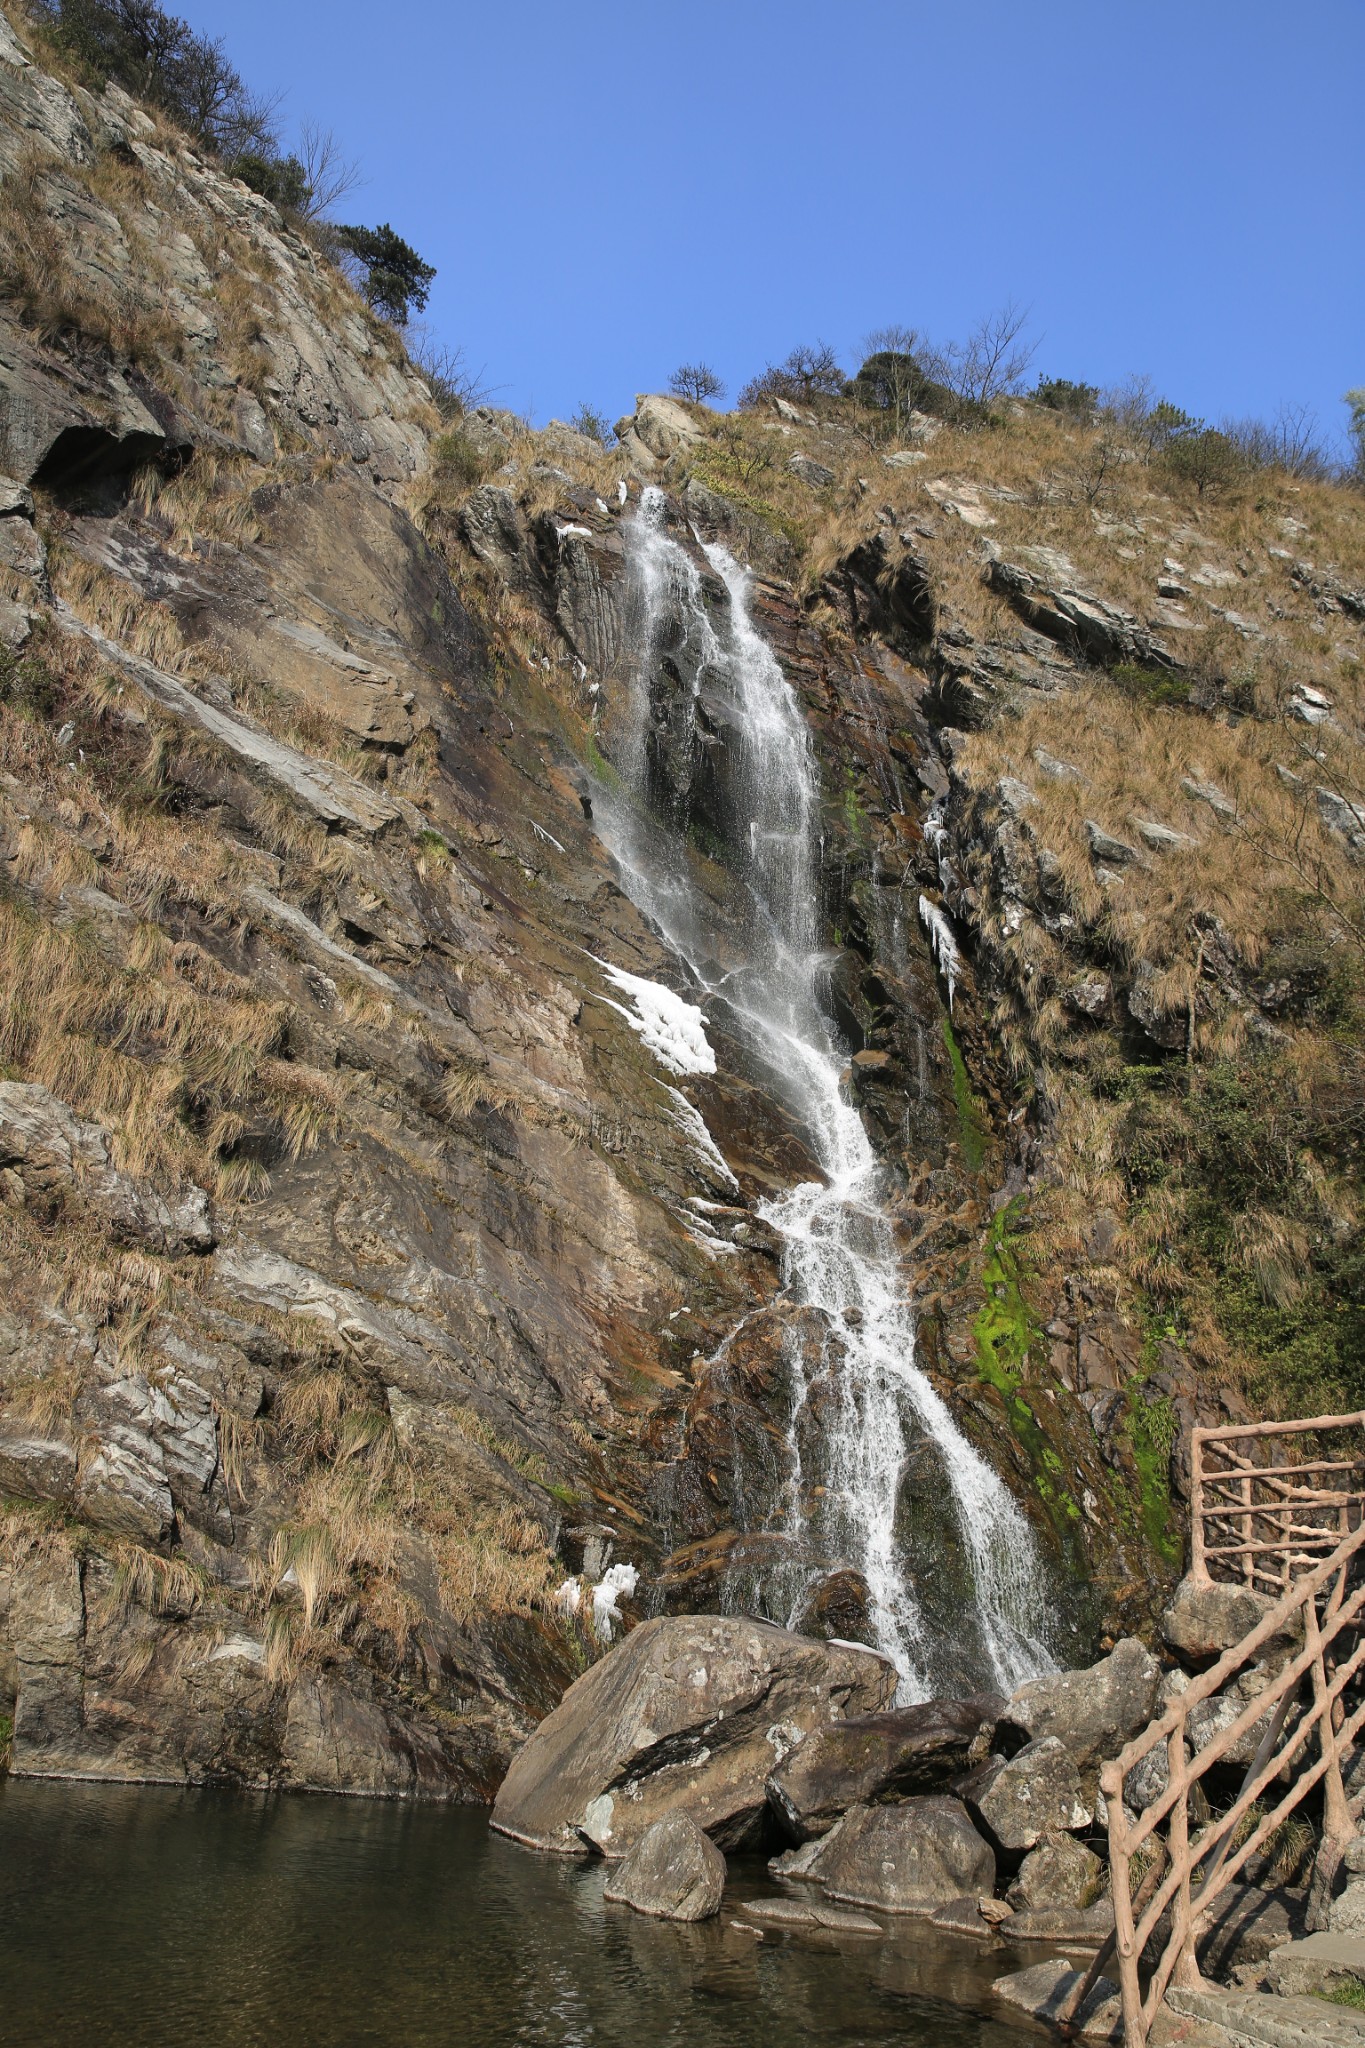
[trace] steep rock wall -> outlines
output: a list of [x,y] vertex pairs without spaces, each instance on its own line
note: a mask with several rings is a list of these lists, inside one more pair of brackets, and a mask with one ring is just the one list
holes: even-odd
[[[0,316],[4,691],[0,811],[7,994],[0,1328],[0,1712],[12,1704],[14,1769],[486,1797],[516,1742],[601,1640],[554,1601],[560,1579],[636,1566],[635,1613],[737,1599],[779,1474],[793,1346],[839,1363],[831,1331],[781,1299],[776,1249],[751,1204],[810,1171],[802,1135],[721,1023],[712,1025],[718,1072],[683,1082],[739,1185],[705,1151],[598,964],[677,984],[677,967],[629,901],[591,824],[592,788],[610,769],[610,705],[633,656],[621,527],[683,438],[650,400],[611,459],[561,428],[534,437],[506,416],[463,424],[499,473],[473,492],[444,475],[440,419],[397,342],[281,217],[119,94],[65,85],[0,23],[0,195],[8,299]],[[963,651],[913,543],[863,545],[832,573],[818,625],[792,584],[781,538],[689,483],[673,531],[723,532],[762,569],[755,612],[808,716],[822,766],[822,898],[848,1081],[882,1150],[927,1362],[958,1416],[1025,1499],[1058,1570],[1098,1583],[1094,1622],[1143,1608],[1149,1556],[1131,1447],[1103,1418],[1134,1342],[1103,1291],[1070,1281],[1050,1354],[1020,1301],[994,1199],[1027,1185],[1040,1135],[1014,1123],[984,1001],[962,968],[951,1019],[916,903],[938,872],[925,821],[953,776],[940,705]],[[693,825],[698,883],[723,899],[727,874],[706,843],[708,779],[724,773],[721,725],[682,752],[678,665],[657,675],[656,791]],[[859,1626],[859,1590],[837,1579],[815,1590],[807,1624],[836,1636]],[[928,1539],[936,1503],[907,1481],[906,1539]],[[1028,657],[1053,674],[1066,660],[1034,633]]]

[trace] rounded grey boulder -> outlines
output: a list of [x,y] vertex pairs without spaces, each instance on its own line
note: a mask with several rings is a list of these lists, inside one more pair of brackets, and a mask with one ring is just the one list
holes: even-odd
[[1027,1745],[1009,1760],[995,1758],[958,1784],[971,1816],[1007,1856],[1031,1849],[1047,1834],[1086,1827],[1093,1821],[1093,1808],[1084,1797],[1074,1759],[1060,1739],[1049,1735]]
[[650,1916],[696,1922],[719,1911],[726,1875],[725,1858],[687,1812],[678,1809],[653,1823],[614,1869],[602,1895],[607,1902],[624,1904]]
[[1018,1912],[1061,1908],[1076,1911],[1092,1906],[1103,1888],[1104,1866],[1092,1850],[1069,1834],[1049,1834],[1027,1854],[1007,1895],[1007,1902]]
[[960,1800],[947,1796],[929,1796],[894,1804],[851,1810],[837,1834],[830,1836],[810,1869],[830,1898],[898,1913],[929,1912],[964,1895],[991,1894],[996,1880],[995,1859],[990,1847],[978,1834]]
[[[1253,1630],[1274,1605],[1269,1597],[1245,1586],[1212,1581],[1201,1583],[1189,1575],[1181,1581],[1162,1619],[1162,1633],[1168,1647],[1191,1670],[1200,1671],[1214,1664],[1223,1653]],[[1283,1651],[1293,1638],[1289,1636],[1271,1638],[1260,1654]]]

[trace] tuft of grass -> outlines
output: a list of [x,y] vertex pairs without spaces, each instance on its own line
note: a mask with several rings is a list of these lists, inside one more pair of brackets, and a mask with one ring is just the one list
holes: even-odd
[[165,1555],[136,1544],[123,1544],[117,1549],[113,1596],[120,1612],[136,1604],[154,1616],[185,1619],[200,1605],[204,1591],[203,1573],[182,1557]]

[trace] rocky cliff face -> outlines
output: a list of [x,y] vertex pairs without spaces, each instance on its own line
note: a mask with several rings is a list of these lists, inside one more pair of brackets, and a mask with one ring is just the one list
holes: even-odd
[[[614,450],[488,411],[444,422],[400,347],[298,232],[120,94],[63,83],[0,21],[0,633],[0,920],[0,1264],[0,1712],[12,1703],[14,1769],[487,1798],[516,1743],[621,1620],[736,1603],[774,1541],[794,1375],[838,1374],[839,1333],[784,1292],[778,1245],[754,1203],[811,1174],[807,1139],[723,1021],[707,1018],[717,1069],[671,1086],[605,966],[688,992],[593,828],[618,741],[615,708],[638,663],[623,535],[648,483],[668,489],[671,534],[714,582],[697,537],[720,538],[755,566],[754,615],[799,697],[818,750],[829,999],[850,1058],[846,1083],[881,1154],[923,1361],[962,1427],[1017,1490],[1067,1598],[1056,1647],[1079,1654],[1105,1625],[1141,1625],[1176,1552],[1165,1523],[1191,1422],[1225,1400],[1136,1309],[1115,1193],[1031,1264],[1019,1234],[1028,1204],[1085,1150],[1048,1080],[1027,994],[1041,972],[1085,1031],[1142,1029],[1161,1048],[1179,1011],[1068,908],[1078,885],[987,745],[1000,705],[1037,703],[1009,733],[1092,691],[1095,662],[1180,670],[1176,632],[1089,591],[1047,548],[974,550],[996,516],[982,486],[868,450],[843,424],[788,408],[737,426],[665,400],[641,400]],[[697,886],[724,903],[725,706],[698,702],[681,637],[664,634],[651,674],[650,796],[690,842]],[[911,1459],[900,1510],[928,1612],[949,1627],[961,1583]],[[865,1588],[850,1569],[814,1581],[800,1625],[839,1638],[866,1630]],[[1160,821],[1116,852],[1098,821],[1090,890],[1161,860]],[[1078,771],[1042,725],[1032,758],[1065,794]],[[1347,586],[1327,598],[1334,632],[1359,636]],[[556,1602],[562,1581],[602,1587],[603,1598]]]

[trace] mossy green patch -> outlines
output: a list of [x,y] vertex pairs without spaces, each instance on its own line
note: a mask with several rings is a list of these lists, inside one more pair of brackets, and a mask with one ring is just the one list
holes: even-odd
[[970,1172],[980,1171],[985,1161],[989,1145],[989,1131],[985,1117],[972,1089],[969,1075],[950,1018],[945,1014],[943,1021],[944,1040],[950,1062],[954,1099],[958,1118],[960,1143],[964,1162]]
[[593,773],[607,788],[616,791],[620,789],[620,778],[618,772],[601,752],[594,737],[591,733],[586,738],[584,751],[587,764]]
[[974,1322],[979,1377],[1000,1394],[1010,1427],[1030,1462],[1035,1488],[1068,1554],[1076,1551],[1081,1512],[1066,1482],[1066,1468],[1039,1421],[1023,1384],[1031,1363],[1041,1350],[1042,1334],[1022,1289],[1022,1265],[1017,1232],[1023,1206],[1017,1198],[993,1217],[983,1275],[985,1301]]
[[1170,1565],[1179,1565],[1182,1554],[1182,1539],[1172,1520],[1169,1474],[1170,1456],[1179,1425],[1170,1396],[1150,1393],[1147,1381],[1135,1381],[1127,1388],[1128,1426],[1134,1462],[1139,1476],[1141,1512],[1144,1531],[1154,1550]]

